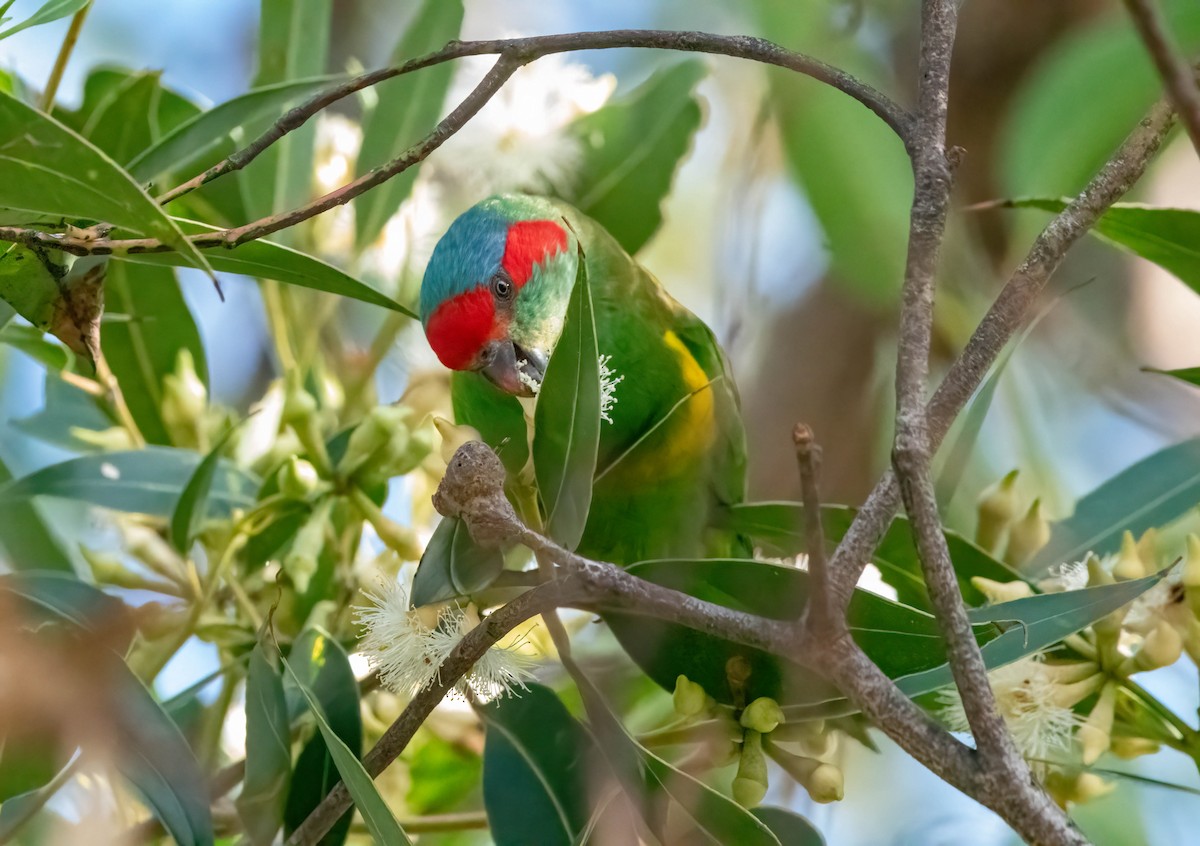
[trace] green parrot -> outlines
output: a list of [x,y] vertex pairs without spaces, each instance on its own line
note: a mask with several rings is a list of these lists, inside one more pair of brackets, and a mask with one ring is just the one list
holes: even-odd
[[436,246],[424,275],[420,297],[420,316],[428,341],[442,363],[452,370],[452,401],[457,423],[473,425],[499,453],[512,480],[520,476],[529,457],[526,416],[519,398],[535,395],[560,333],[576,276],[579,244],[585,257],[607,394],[591,508],[578,552],[589,557],[625,565],[652,558],[745,554],[744,542],[720,528],[723,512],[745,498],[745,439],[736,390],[725,358],[709,327],[681,305],[598,224],[564,202],[526,195],[502,195],[483,200],[456,219]]

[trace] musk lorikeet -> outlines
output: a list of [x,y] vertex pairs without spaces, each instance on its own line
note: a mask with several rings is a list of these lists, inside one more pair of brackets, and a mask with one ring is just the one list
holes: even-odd
[[429,342],[443,364],[452,369],[452,401],[457,422],[474,426],[499,453],[512,479],[520,477],[529,455],[526,418],[519,397],[535,394],[562,328],[577,269],[577,237],[587,264],[599,351],[617,384],[601,433],[591,509],[578,552],[622,564],[653,558],[745,553],[739,539],[717,529],[723,509],[744,499],[745,445],[738,400],[726,360],[709,327],[671,297],[600,225],[564,203],[541,197],[506,195],[486,199],[458,217],[437,245],[426,270],[420,296],[420,315]]

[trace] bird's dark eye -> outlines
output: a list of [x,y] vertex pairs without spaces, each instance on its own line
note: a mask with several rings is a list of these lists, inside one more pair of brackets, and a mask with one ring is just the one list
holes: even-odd
[[497,298],[502,301],[507,301],[512,297],[513,291],[513,286],[511,281],[503,275],[498,275],[491,280],[491,287],[492,291]]

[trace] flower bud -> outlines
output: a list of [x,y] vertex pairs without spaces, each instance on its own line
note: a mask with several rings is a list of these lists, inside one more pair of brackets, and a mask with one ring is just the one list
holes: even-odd
[[749,704],[743,711],[740,718],[741,726],[763,734],[771,733],[784,719],[784,715],[778,703],[773,699],[766,697],[760,697]]
[[842,771],[837,766],[809,757],[793,755],[772,742],[768,747],[771,757],[795,780],[804,787],[814,801],[821,803],[840,801],[844,795],[844,777]]
[[1113,576],[1119,580],[1131,580],[1141,578],[1146,575],[1146,570],[1138,552],[1137,544],[1131,532],[1127,530],[1123,533],[1121,548],[1112,571]]
[[1158,532],[1156,528],[1152,527],[1147,529],[1137,541],[1137,552],[1146,574],[1154,573],[1157,569],[1158,554]]
[[331,498],[326,498],[319,503],[295,535],[292,546],[282,560],[282,567],[292,581],[298,593],[303,593],[307,590],[310,580],[317,570],[321,553],[324,548],[331,515],[333,502]]
[[1035,499],[1027,513],[1011,527],[1004,559],[1010,566],[1019,567],[1029,560],[1035,553],[1047,544],[1050,538],[1050,525],[1042,515],[1040,499]]
[[81,553],[91,570],[93,578],[98,584],[106,584],[121,585],[130,575],[119,557],[111,553],[95,551],[81,544],[79,548]]
[[763,751],[761,733],[747,730],[743,741],[737,773],[733,781],[732,788],[733,798],[741,805],[748,808],[757,806],[763,799],[768,788],[768,779],[766,761]]
[[136,448],[126,427],[116,426],[101,430],[96,430],[75,426],[69,428],[70,436],[88,445],[104,451],[124,451]]
[[997,482],[985,489],[981,494],[977,502],[978,521],[975,539],[977,545],[989,552],[995,552],[1010,524],[1017,513],[1017,502],[1015,488],[1015,482],[1019,471],[1014,469]]
[[432,424],[423,423],[410,430],[403,425],[398,426],[383,447],[376,451],[366,465],[361,468],[356,477],[368,484],[375,482],[383,482],[393,477],[407,474],[416,468],[432,451],[434,435]]
[[1111,682],[1105,684],[1094,707],[1077,734],[1082,748],[1082,763],[1090,767],[1110,747],[1116,694],[1116,685]]
[[1158,742],[1145,738],[1126,736],[1113,736],[1111,740],[1111,750],[1113,754],[1124,760],[1131,760],[1144,755],[1153,754],[1159,751],[1161,747]]
[[679,716],[686,718],[694,717],[703,713],[707,705],[707,695],[702,686],[689,680],[685,675],[680,674],[677,678],[673,696],[674,709]]
[[1115,580],[1112,575],[1103,565],[1099,557],[1093,553],[1089,553],[1086,562],[1088,573],[1088,587],[1095,587],[1105,585],[1114,584]]
[[996,604],[1032,596],[1033,592],[1029,584],[1021,579],[1008,582],[1000,582],[977,576],[970,579],[971,584],[985,596],[989,602]]
[[320,477],[312,463],[297,456],[293,455],[282,465],[277,473],[276,478],[280,493],[286,498],[300,500],[305,499],[316,490],[320,483]]
[[301,423],[316,415],[318,411],[318,404],[315,398],[299,384],[289,384],[286,392],[282,416],[283,422],[296,428]]
[[411,413],[406,407],[398,405],[385,405],[372,408],[351,434],[346,450],[338,464],[337,471],[340,476],[351,477],[363,466],[378,462],[376,455],[387,448],[395,438],[395,449],[402,449],[407,442],[408,434],[406,422]]
[[441,439],[441,456],[444,462],[448,464],[459,447],[470,441],[481,441],[482,437],[478,430],[468,425],[457,425],[439,416],[434,416],[432,420]]
[[1177,630],[1165,620],[1160,620],[1153,630],[1145,637],[1139,650],[1122,664],[1119,672],[1126,674],[1152,670],[1174,664],[1182,655],[1183,647],[1182,638]]
[[833,729],[827,729],[824,720],[792,723],[782,723],[770,734],[773,744],[788,743],[792,751],[799,750],[800,754],[812,758],[820,758],[831,752],[834,747],[835,735]]
[[163,377],[160,411],[165,426],[174,444],[182,446],[196,446],[199,442],[198,434],[207,406],[207,389],[197,374],[190,350],[182,348],[178,351],[174,372]]

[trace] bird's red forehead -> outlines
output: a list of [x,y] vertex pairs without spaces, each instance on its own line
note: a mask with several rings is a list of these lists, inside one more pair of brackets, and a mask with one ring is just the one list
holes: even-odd
[[[468,369],[481,348],[488,342],[506,336],[509,318],[496,312],[493,296],[486,281],[480,286],[443,302],[431,315],[425,328],[427,339],[440,360],[446,367],[456,370]],[[515,222],[508,229],[501,265],[518,290],[532,277],[533,266],[567,249],[567,235],[562,226],[549,220]]]
[[532,274],[534,265],[566,249],[567,243],[567,234],[559,223],[549,220],[519,221],[511,225],[508,231],[504,255],[501,264],[518,289],[526,283]]

